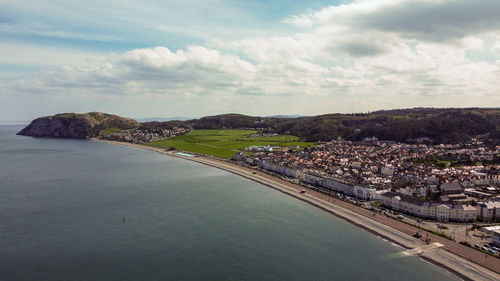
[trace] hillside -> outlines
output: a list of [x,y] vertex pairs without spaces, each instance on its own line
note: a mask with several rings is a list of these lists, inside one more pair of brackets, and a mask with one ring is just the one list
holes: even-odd
[[405,142],[415,142],[419,140],[427,140],[434,143],[449,143],[462,142],[474,137],[478,137],[489,143],[498,143],[500,138],[500,109],[481,109],[475,108],[457,109],[414,108],[416,109],[403,109],[354,114],[330,114],[310,117],[288,118],[273,118],[255,117],[236,114],[228,114],[205,117],[200,119],[184,121],[195,129],[237,129],[241,128],[256,129],[261,129],[278,133],[296,135],[307,141],[326,141],[340,137],[350,140],[356,141],[373,136],[383,140]]
[[114,115],[97,112],[92,112],[83,114],[71,113],[65,113],[52,116],[41,117],[34,120],[26,127],[17,134],[22,135],[41,137],[74,138],[84,138],[97,136],[101,130],[109,129],[113,128],[114,129],[122,130],[135,128],[139,126],[139,123],[134,120]]
[[260,117],[237,114],[225,114],[184,121],[149,122],[139,123],[134,120],[107,114],[94,112],[83,114],[66,113],[37,119],[19,133],[24,135],[77,138],[81,138],[97,136],[101,130],[110,129],[120,130],[135,128],[152,132],[179,127],[190,129],[241,129],[258,130],[280,134],[297,136],[304,141],[328,141],[339,137],[349,140],[358,141],[368,137],[376,137],[381,140],[413,143],[418,142],[441,143],[457,143],[466,141],[472,138],[477,138],[491,145],[500,144],[500,108],[468,108],[462,109],[450,108],[446,109],[432,108],[415,108],[413,109],[400,109],[351,114],[330,114],[308,117]]

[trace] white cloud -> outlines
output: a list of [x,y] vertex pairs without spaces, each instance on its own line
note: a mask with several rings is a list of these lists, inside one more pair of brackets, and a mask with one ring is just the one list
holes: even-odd
[[63,62],[70,65],[87,65],[96,64],[96,62],[102,62],[105,55],[97,52],[76,52],[71,49],[62,47],[58,48],[37,45],[26,43],[21,45],[11,41],[4,40],[0,45],[0,64],[17,65],[28,65],[51,66],[59,66]]
[[293,16],[292,16],[283,20],[283,23],[289,24],[294,26],[303,28],[310,27],[314,25],[314,22],[309,15],[295,15]]
[[[486,46],[491,49],[491,40],[499,42],[500,21],[491,15],[500,7],[495,1],[472,2],[461,0],[417,1],[395,0],[374,0],[329,7],[316,12],[288,17],[284,22],[301,28],[294,33],[229,41],[216,38],[212,41],[216,47],[192,46],[175,51],[162,47],[133,50],[107,59],[104,63],[84,67],[76,66],[58,68],[24,78],[9,86],[9,92],[57,94],[61,93],[96,98],[127,97],[151,104],[164,102],[172,110],[179,110],[179,105],[199,109],[197,116],[209,113],[234,111],[253,114],[298,113],[303,115],[330,112],[363,111],[385,108],[424,106],[496,106],[500,104],[498,75],[500,71],[500,64],[473,60],[466,55],[469,50],[485,51]],[[492,50],[500,50],[497,42]],[[212,110],[203,110],[208,104]],[[174,115],[183,115],[181,111]]]
[[40,92],[57,92],[61,91],[86,92],[90,90],[96,93],[107,94],[138,94],[142,93],[175,92],[212,91],[213,88],[224,87],[232,87],[245,75],[251,74],[254,70],[251,64],[240,59],[236,56],[222,54],[217,51],[198,46],[191,46],[186,51],[180,50],[174,53],[164,47],[157,47],[153,49],[139,49],[128,52],[99,66],[90,68],[65,66],[49,71],[41,72],[16,82],[14,87],[18,90]]
[[373,0],[355,2],[351,4],[329,7],[311,15],[315,23],[343,26],[349,29],[361,29],[373,32],[388,32],[395,33],[408,38],[439,42],[448,42],[463,38],[472,34],[483,34],[488,32],[497,31],[500,23],[500,2],[496,0],[482,0],[481,2],[465,0]]
[[0,25],[0,33],[15,35],[17,36],[22,35],[45,36],[49,37],[65,39],[72,39],[94,41],[117,41],[119,37],[111,35],[91,34],[75,32],[54,29],[54,28],[45,24],[40,23],[36,23],[22,24],[15,22],[11,23],[4,23]]
[[471,50],[480,50],[484,48],[484,40],[481,39],[476,37],[467,37],[463,39],[463,44],[464,48]]
[[500,41],[498,41],[493,45],[492,50],[492,51],[498,54],[499,56],[500,54]]

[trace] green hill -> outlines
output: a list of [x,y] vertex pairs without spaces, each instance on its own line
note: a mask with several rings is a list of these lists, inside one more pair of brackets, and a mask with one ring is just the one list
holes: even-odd
[[200,119],[184,121],[195,129],[260,129],[281,134],[289,134],[298,136],[307,141],[327,141],[340,137],[350,140],[358,141],[368,137],[376,137],[381,140],[405,142],[414,142],[427,139],[434,143],[451,143],[462,142],[474,137],[479,138],[489,143],[498,143],[500,138],[500,109],[494,108],[441,109],[437,108],[417,108],[413,109],[402,109],[352,114],[330,114],[310,117],[288,118],[273,118],[255,117],[236,114],[228,114],[205,117]]
[[17,134],[22,135],[41,137],[77,138],[81,138],[94,137],[98,136],[101,130],[123,130],[135,128],[139,127],[139,123],[135,120],[105,113],[94,112],[80,114],[76,113],[64,113],[51,116],[41,117],[34,120],[26,127]]
[[93,112],[82,114],[68,113],[35,119],[27,128],[22,130],[20,134],[36,136],[69,137],[79,138],[97,136],[101,131],[105,130],[110,132],[134,128],[151,131],[170,129],[180,126],[191,129],[244,129],[298,136],[302,141],[327,141],[340,137],[348,140],[357,141],[362,140],[367,137],[376,137],[381,140],[405,142],[410,143],[421,141],[433,143],[458,143],[477,138],[489,144],[500,144],[500,108],[414,108],[412,109],[400,109],[351,114],[330,114],[308,117],[260,117],[237,114],[225,114],[184,121],[149,122],[139,123],[134,120],[103,113]]

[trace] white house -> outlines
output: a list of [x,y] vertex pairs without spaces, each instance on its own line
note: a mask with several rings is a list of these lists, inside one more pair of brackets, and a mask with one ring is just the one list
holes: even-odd
[[390,165],[387,165],[381,168],[381,174],[386,176],[391,177],[393,176],[395,169],[394,167]]
[[486,201],[478,203],[478,219],[484,221],[492,221],[500,219],[500,201]]
[[493,244],[498,247],[500,247],[500,230],[493,230],[492,233]]
[[449,221],[450,217],[450,213],[451,209],[448,205],[444,204],[441,204],[436,207],[436,220],[443,222],[445,222]]
[[406,195],[393,192],[387,192],[380,195],[380,200],[381,204],[394,210],[399,211],[423,218],[434,219],[445,222],[450,221],[468,222],[473,221],[477,218],[477,211],[475,207],[465,204],[457,204],[433,203],[429,201],[423,201],[418,198],[411,197]]

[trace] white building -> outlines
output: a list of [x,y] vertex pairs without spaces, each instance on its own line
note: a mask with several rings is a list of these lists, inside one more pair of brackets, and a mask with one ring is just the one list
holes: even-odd
[[354,186],[353,189],[353,196],[360,199],[367,200],[379,200],[380,198],[380,194],[385,191],[378,191],[374,188],[359,186]]
[[423,201],[417,198],[393,192],[387,192],[380,195],[380,200],[381,204],[394,210],[403,212],[414,216],[446,222],[449,221],[467,222],[474,221],[477,217],[477,209],[471,205],[461,204],[433,203],[429,201]]
[[248,146],[250,147],[245,147],[244,150],[247,151],[265,152],[272,152],[273,150],[271,146]]
[[481,231],[488,234],[491,234],[493,230],[500,230],[500,225],[495,225],[497,226],[493,226],[481,227]]
[[493,230],[492,233],[493,244],[498,247],[500,247],[500,230]]
[[386,176],[391,177],[393,176],[395,169],[394,167],[390,165],[387,165],[381,168],[381,174]]
[[478,203],[478,219],[484,221],[492,221],[499,220],[500,218],[500,201],[484,201],[486,202],[482,202]]

